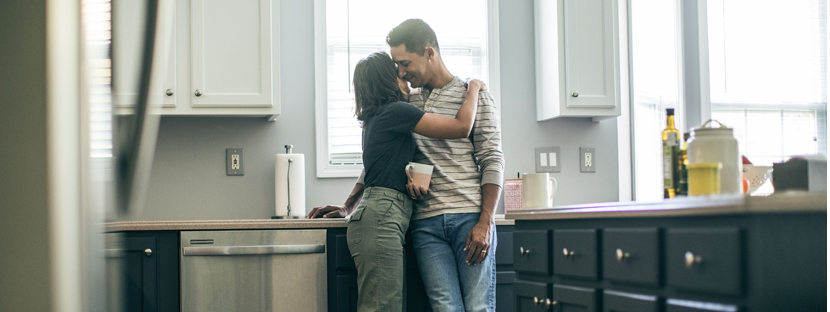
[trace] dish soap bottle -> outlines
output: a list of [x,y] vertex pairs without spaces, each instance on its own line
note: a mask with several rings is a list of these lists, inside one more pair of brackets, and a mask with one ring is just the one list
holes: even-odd
[[664,198],[675,198],[679,178],[678,173],[678,163],[679,141],[680,133],[675,127],[674,108],[666,108],[667,121],[667,125],[666,129],[662,131],[663,161]]

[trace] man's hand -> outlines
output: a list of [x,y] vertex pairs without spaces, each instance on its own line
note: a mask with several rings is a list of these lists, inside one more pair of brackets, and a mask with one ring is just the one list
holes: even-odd
[[309,213],[307,217],[308,219],[317,218],[343,218],[347,216],[349,212],[344,205],[325,205],[327,206],[313,208]]
[[490,252],[490,248],[492,239],[494,223],[492,222],[480,220],[467,235],[467,239],[464,250],[469,252],[466,258],[466,263],[469,265],[476,265],[486,259],[486,258]]

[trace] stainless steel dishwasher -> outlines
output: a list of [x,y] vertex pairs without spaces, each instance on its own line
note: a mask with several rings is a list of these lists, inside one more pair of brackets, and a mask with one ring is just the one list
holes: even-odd
[[309,311],[320,312],[327,311],[326,248],[326,230],[254,230],[250,231],[181,231],[181,283],[182,311]]

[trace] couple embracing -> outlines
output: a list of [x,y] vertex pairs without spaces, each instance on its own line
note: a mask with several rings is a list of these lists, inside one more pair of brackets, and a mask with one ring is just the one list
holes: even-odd
[[[495,311],[495,258],[496,242],[494,212],[500,195],[504,163],[500,136],[499,111],[482,82],[475,80],[463,81],[451,74],[443,63],[434,31],[422,20],[410,19],[391,30],[386,40],[391,49],[391,57],[384,52],[377,52],[357,62],[354,75],[355,111],[363,129],[363,154],[364,170],[344,205],[330,205],[314,208],[307,217],[348,217],[347,242],[358,271],[358,311],[403,311],[404,255],[404,235],[411,228],[416,259],[433,311]],[[431,185],[420,185],[408,178],[405,169],[410,161],[433,166]]]

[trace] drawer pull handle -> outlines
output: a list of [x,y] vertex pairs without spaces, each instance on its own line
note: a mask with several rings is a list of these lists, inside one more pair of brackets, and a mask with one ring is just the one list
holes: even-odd
[[195,89],[194,95],[198,97],[199,97],[203,94],[202,93],[201,91],[197,89],[196,91]]
[[570,251],[566,248],[563,249],[563,254],[565,258],[572,257],[575,255],[575,251]]
[[685,253],[685,263],[687,268],[691,268],[692,267],[696,264],[698,264],[702,262],[702,257],[697,255],[695,255],[691,252],[689,251]]
[[166,95],[168,96],[172,96],[173,94],[173,93],[172,89],[167,89],[166,91]]
[[535,297],[533,298],[534,306],[537,306],[539,304],[540,300],[539,301],[538,297]]
[[574,97],[578,97],[579,95],[579,93],[577,92],[573,92],[572,95]]
[[616,249],[616,258],[618,262],[621,262],[629,258],[631,254],[620,249]]
[[529,249],[525,249],[522,247],[520,247],[520,255],[528,255],[531,251]]
[[148,257],[152,256],[153,252],[150,248],[148,248],[144,250],[144,254]]

